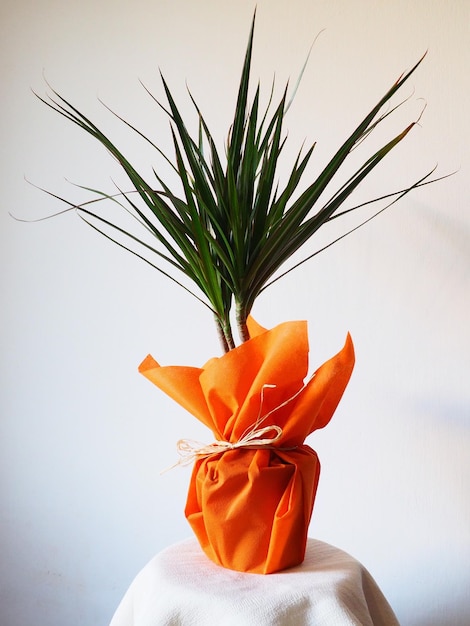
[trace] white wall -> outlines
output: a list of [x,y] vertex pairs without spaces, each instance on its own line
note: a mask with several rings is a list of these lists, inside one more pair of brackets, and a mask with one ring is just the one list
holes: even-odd
[[[7,212],[31,219],[58,209],[58,205],[25,182],[23,178],[78,200],[84,196],[63,179],[108,188],[116,167],[97,145],[33,98],[30,87],[44,94],[43,70],[50,83],[106,127],[148,172],[149,156],[98,104],[97,96],[169,146],[167,123],[139,88],[139,77],[161,95],[157,72],[160,66],[183,104],[186,78],[221,140],[229,122],[254,3],[250,0],[113,0],[3,0],[0,6],[1,86],[1,195],[2,349],[0,624],[7,626],[105,626],[129,582],[156,551],[191,534],[182,512],[190,469],[158,474],[175,460],[174,442],[181,437],[207,438],[207,431],[137,374],[137,365],[149,351],[161,362],[199,365],[219,350],[211,319],[203,308],[140,263],[98,237],[73,215],[37,224],[15,223]],[[286,121],[293,150],[305,138],[319,141],[317,166],[397,77],[429,48],[428,58],[403,94],[410,97],[405,119],[415,118],[424,98],[428,105],[420,125],[370,182],[367,191],[372,195],[406,184],[438,163],[440,174],[459,169],[455,177],[421,190],[272,289],[258,301],[254,314],[265,327],[290,319],[309,319],[312,368],[334,353],[350,329],[356,345],[357,364],[353,379],[331,424],[308,440],[322,459],[322,475],[310,534],[351,552],[369,568],[405,626],[467,625],[469,620],[470,507],[469,503],[470,361],[470,222],[469,129],[470,3],[466,0],[289,0],[259,0],[254,71],[268,88],[274,70],[281,84],[290,75],[295,77],[317,32],[326,27],[314,50],[294,108]]]

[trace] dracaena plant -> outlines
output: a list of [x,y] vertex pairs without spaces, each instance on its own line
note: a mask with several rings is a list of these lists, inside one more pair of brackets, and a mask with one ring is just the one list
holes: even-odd
[[[233,306],[241,340],[250,339],[246,322],[256,298],[272,283],[322,250],[317,251],[279,273],[280,268],[325,224],[367,204],[385,200],[388,205],[375,212],[373,217],[414,189],[429,182],[430,172],[406,188],[391,192],[344,210],[343,204],[361,183],[392,149],[403,140],[418,120],[412,122],[367,159],[348,180],[330,191],[351,151],[400,105],[386,109],[390,100],[414,72],[423,59],[395,82],[341,146],[312,182],[300,192],[299,187],[315,146],[300,150],[283,187],[278,184],[278,163],[285,141],[283,122],[289,104],[286,87],[277,105],[273,105],[273,89],[267,107],[261,107],[259,84],[251,98],[249,84],[255,19],[253,19],[243,66],[234,115],[223,155],[216,147],[216,143],[198,106],[190,94],[199,122],[195,136],[191,135],[163,76],[162,81],[167,102],[163,105],[148,92],[170,120],[175,155],[169,157],[150,139],[125,120],[119,118],[153,147],[175,170],[181,183],[178,191],[172,190],[154,169],[154,179],[146,180],[115,145],[93,122],[53,89],[49,97],[40,99],[95,138],[115,157],[132,184],[132,190],[114,194],[88,189],[95,194],[92,200],[79,205],[61,199],[95,229],[142,259],[187,290],[210,309],[214,315],[224,350],[228,351],[235,346],[231,320]],[[136,228],[127,230],[120,218],[108,218],[99,208],[102,201],[108,201],[136,217]],[[185,275],[198,288],[193,291],[178,279],[178,273]],[[371,219],[371,216],[356,227],[343,233],[336,241]]]

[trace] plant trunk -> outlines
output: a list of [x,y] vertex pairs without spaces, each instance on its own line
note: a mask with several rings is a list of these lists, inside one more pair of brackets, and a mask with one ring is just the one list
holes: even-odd
[[217,328],[219,339],[221,343],[223,351],[226,353],[236,346],[235,345],[231,329],[229,322],[222,322],[218,316],[215,316],[215,320]]
[[242,307],[237,304],[236,309],[236,316],[238,331],[242,342],[247,342],[250,338],[250,336],[246,321],[247,319],[247,313]]

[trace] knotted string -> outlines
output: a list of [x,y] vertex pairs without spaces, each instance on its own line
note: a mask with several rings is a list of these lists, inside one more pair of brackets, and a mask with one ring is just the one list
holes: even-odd
[[[260,448],[272,446],[282,437],[282,429],[276,425],[272,425],[259,429],[253,428],[243,437],[235,443],[217,440],[213,443],[205,445],[198,442],[186,439],[182,439],[177,442],[177,450],[181,458],[176,465],[187,465],[200,457],[205,457],[224,452],[241,448]],[[271,437],[264,437],[269,433],[277,433]]]
[[[247,428],[237,442],[222,441],[218,440],[210,444],[205,444],[193,440],[185,439],[180,439],[177,443],[177,449],[180,459],[172,466],[160,473],[164,473],[178,466],[185,466],[190,464],[197,459],[210,456],[232,450],[243,448],[253,448],[257,449],[274,447],[274,444],[278,442],[283,433],[282,428],[277,425],[271,425],[260,428],[261,424],[271,415],[292,401],[303,391],[306,386],[305,384],[292,396],[270,411],[263,416],[261,414],[264,398],[265,389],[277,387],[276,385],[268,384],[263,384],[260,395],[260,406],[258,416],[254,424]],[[274,436],[266,437],[269,433],[276,433]],[[285,448],[291,450],[294,448]]]

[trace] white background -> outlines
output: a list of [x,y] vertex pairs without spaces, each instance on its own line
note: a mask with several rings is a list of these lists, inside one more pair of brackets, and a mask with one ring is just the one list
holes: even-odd
[[[125,589],[140,569],[159,550],[191,534],[183,513],[190,468],[158,474],[175,460],[175,441],[183,436],[207,440],[211,434],[137,373],[137,366],[149,351],[162,364],[201,365],[220,350],[209,313],[146,265],[96,235],[73,214],[35,224],[16,223],[7,213],[32,220],[62,207],[23,179],[79,202],[88,196],[65,180],[111,190],[111,179],[123,180],[112,160],[93,140],[41,104],[30,91],[45,95],[47,80],[112,135],[147,176],[152,165],[166,172],[161,160],[115,120],[98,102],[98,97],[169,150],[168,122],[139,85],[140,78],[161,98],[158,67],[164,72],[183,110],[193,119],[185,84],[186,79],[221,145],[230,123],[254,2],[246,0],[113,0],[2,0],[0,8],[1,134],[1,433],[1,502],[0,621],[3,626],[97,626],[107,624]],[[397,77],[428,50],[424,63],[402,93],[410,99],[387,129],[389,136],[416,118],[427,103],[421,123],[360,191],[357,201],[408,185],[437,164],[439,175],[458,170],[454,177],[421,190],[268,290],[257,302],[253,315],[266,328],[289,319],[308,319],[312,369],[336,352],[349,329],[356,345],[357,363],[350,385],[330,425],[308,439],[322,460],[322,473],[310,534],[350,552],[372,572],[404,626],[461,625],[470,623],[469,581],[470,538],[469,469],[470,396],[470,220],[469,131],[470,3],[466,0],[290,0],[259,0],[253,74],[268,92],[274,72],[279,89],[291,75],[293,84],[315,35],[321,30],[295,103],[285,119],[289,137],[283,176],[302,140],[319,141],[309,175],[313,175]]]

